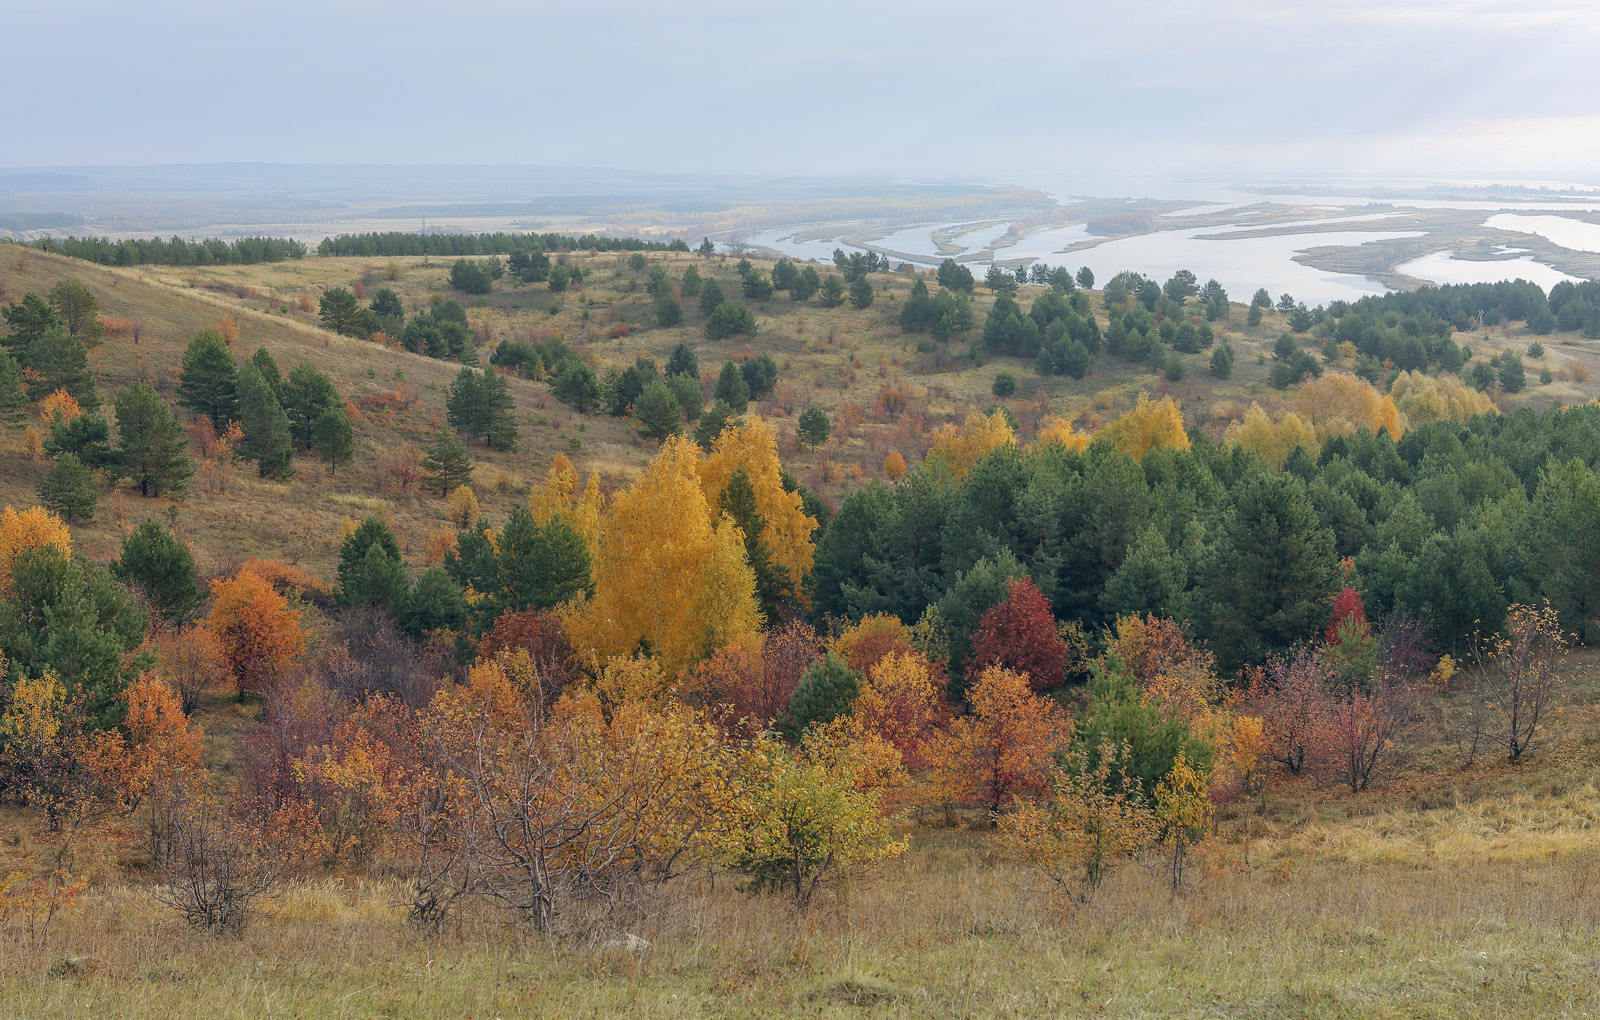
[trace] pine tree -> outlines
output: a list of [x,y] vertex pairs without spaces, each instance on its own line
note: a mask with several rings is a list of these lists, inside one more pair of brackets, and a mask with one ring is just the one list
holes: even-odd
[[515,401],[509,390],[504,376],[490,368],[482,373],[481,389],[486,417],[482,431],[487,444],[491,448],[512,451],[516,449],[519,433],[514,417]]
[[1320,525],[1300,479],[1262,468],[1236,484],[1233,510],[1221,524],[1219,538],[1202,572],[1198,605],[1202,632],[1209,636],[1220,667],[1228,673],[1318,633],[1326,622],[1337,586],[1338,568],[1331,532]]
[[171,623],[178,624],[187,619],[203,600],[192,555],[186,545],[152,519],[146,518],[124,540],[119,559],[110,566],[112,574],[126,583],[137,586],[151,606]]
[[714,396],[716,400],[726,402],[734,415],[743,415],[747,410],[750,397],[749,386],[743,374],[734,362],[729,361],[724,364],[715,387]]
[[354,452],[353,429],[343,408],[335,406],[324,410],[315,423],[314,432],[314,445],[320,455],[329,465],[330,475],[336,474],[337,467],[352,462]]
[[441,566],[433,566],[420,576],[407,594],[400,618],[401,626],[415,638],[420,638],[437,629],[460,630],[469,620],[469,607],[461,588]]
[[709,317],[726,299],[720,284],[714,279],[707,279],[701,288],[699,298],[699,307],[702,313]]
[[683,416],[681,407],[676,397],[665,381],[657,377],[646,382],[640,395],[634,404],[634,412],[641,424],[641,431],[643,435],[658,442],[681,431]]
[[600,384],[593,370],[587,365],[573,358],[561,366],[551,384],[552,395],[581,413],[598,408],[603,395]]
[[39,504],[56,513],[69,523],[80,523],[92,520],[98,497],[97,485],[94,472],[71,453],[65,453],[57,457],[51,468],[38,485]]
[[1146,529],[1123,562],[1110,577],[1101,596],[1101,609],[1108,619],[1129,614],[1150,613],[1182,619],[1181,607],[1187,579],[1187,570],[1182,560],[1172,552],[1159,531],[1153,526]]
[[472,475],[472,464],[467,450],[452,431],[441,428],[436,435],[435,443],[421,462],[429,487],[437,489],[441,498],[462,485],[470,484]]
[[265,347],[260,347],[251,357],[251,362],[279,400],[282,401],[284,380],[277,364]]
[[700,377],[700,369],[697,357],[691,348],[687,344],[679,343],[672,351],[667,362],[664,374],[669,377],[676,375],[687,375],[698,381]]
[[797,435],[802,444],[813,448],[820,445],[826,441],[831,431],[831,423],[825,411],[813,405],[800,415],[797,421]]
[[450,426],[469,441],[482,434],[486,429],[489,418],[488,403],[483,390],[483,373],[463,366],[449,388],[447,399],[447,416]]
[[87,557],[71,557],[59,546],[48,545],[18,555],[12,567],[12,593],[0,608],[0,653],[18,675],[38,676],[48,668],[62,678],[73,695],[83,697],[83,716],[96,728],[115,726],[121,719],[123,703],[120,696],[129,684],[152,664],[150,653],[137,651],[145,635],[147,617],[127,591]]
[[50,303],[56,309],[69,333],[91,347],[100,343],[102,331],[98,316],[98,302],[92,291],[76,278],[59,281],[51,290],[49,296]]
[[243,433],[243,441],[240,447],[240,455],[257,462],[259,475],[288,477],[292,473],[293,441],[289,419],[270,387],[252,363],[242,367],[239,374],[240,422]]
[[341,401],[337,389],[329,377],[315,369],[309,362],[301,362],[291,370],[281,389],[280,405],[290,424],[292,441],[299,450],[310,451],[315,443],[317,421],[326,410],[341,406]]
[[815,724],[825,724],[848,712],[861,687],[861,675],[851,669],[836,652],[829,650],[805,672],[790,699],[790,723],[793,733],[798,736]]
[[390,528],[377,516],[369,516],[347,537],[341,546],[338,573],[341,604],[349,606],[375,606],[394,613],[401,608],[407,589],[407,584],[398,541]]
[[736,414],[726,400],[718,398],[710,409],[705,411],[700,417],[699,425],[695,433],[696,442],[704,449],[709,451],[716,439],[720,436],[730,419]]
[[53,308],[35,293],[27,292],[20,301],[7,305],[1,312],[10,330],[0,340],[7,353],[23,366],[27,366],[29,349],[33,342],[51,330],[65,331],[65,326]]
[[199,332],[187,347],[177,388],[177,402],[198,416],[206,417],[219,432],[225,428],[228,422],[238,418],[237,369],[236,360],[221,334],[210,328]]
[[136,382],[113,398],[119,438],[115,469],[120,476],[130,478],[139,488],[142,495],[182,494],[193,471],[182,429],[169,408],[152,387],[145,383]]
[[835,274],[830,274],[822,280],[820,295],[820,302],[824,308],[835,308],[841,306],[845,299],[845,288],[841,277]]
[[68,421],[60,417],[54,419],[49,436],[44,440],[43,447],[46,454],[54,458],[66,453],[74,454],[84,465],[94,469],[106,468],[115,464],[116,454],[110,442],[110,427],[105,417],[97,413],[83,413]]
[[9,354],[0,353],[0,421],[19,428],[27,423],[29,399],[23,385],[23,380],[20,366]]
[[758,510],[756,494],[748,473],[742,466],[734,470],[719,499],[719,509],[730,517],[741,529],[747,560],[755,576],[757,598],[768,621],[778,619],[781,609],[794,595],[792,579],[788,570],[774,560],[772,550],[764,539],[765,521]]
[[29,399],[40,400],[59,388],[64,389],[76,399],[85,411],[97,410],[99,402],[92,373],[88,367],[86,349],[82,342],[61,328],[52,328],[29,343],[25,365],[31,371],[26,380]]
[[560,514],[553,515],[544,525],[539,525],[528,508],[520,504],[515,507],[499,536],[496,560],[498,585],[494,598],[496,613],[551,609],[580,595],[592,592],[592,567],[587,547],[582,538]]
[[858,309],[864,309],[871,306],[875,299],[875,292],[870,281],[866,276],[859,276],[851,284],[849,290],[849,296],[852,306]]

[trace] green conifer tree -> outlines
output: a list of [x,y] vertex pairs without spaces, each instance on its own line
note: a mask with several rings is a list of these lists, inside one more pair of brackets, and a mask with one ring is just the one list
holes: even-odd
[[221,334],[215,330],[205,329],[200,331],[189,344],[185,353],[177,389],[177,403],[197,415],[207,418],[220,433],[229,422],[238,418],[237,369],[236,360]]
[[137,485],[143,496],[182,494],[193,471],[182,429],[168,406],[148,383],[136,382],[116,395],[113,400],[119,440],[114,469],[120,477],[127,477]]
[[240,422],[243,433],[240,455],[256,462],[260,476],[286,477],[292,474],[294,443],[289,419],[270,387],[252,363],[241,368],[239,375]]

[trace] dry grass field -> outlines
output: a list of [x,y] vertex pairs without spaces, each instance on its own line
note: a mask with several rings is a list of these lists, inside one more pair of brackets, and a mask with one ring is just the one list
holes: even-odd
[[[1118,872],[1088,904],[1060,904],[1029,874],[997,856],[984,830],[911,827],[912,852],[798,915],[780,898],[743,896],[727,876],[692,878],[664,894],[646,919],[575,920],[563,938],[531,938],[484,914],[431,938],[404,923],[399,884],[384,869],[303,879],[263,902],[241,941],[213,940],[191,933],[137,882],[112,877],[112,870],[139,866],[133,850],[84,849],[106,873],[35,945],[17,937],[0,958],[0,1017],[222,1017],[1042,1017],[1424,1017],[1585,1016],[1600,1010],[1600,792],[1594,784],[1600,753],[1594,656],[1582,658],[1574,707],[1559,717],[1551,744],[1523,766],[1463,765],[1456,747],[1419,731],[1421,747],[1404,780],[1357,795],[1278,776],[1260,797],[1226,806],[1187,891],[1173,898],[1161,873],[1134,864]],[[0,817],[0,859],[37,850],[26,818]],[[235,707],[215,701],[201,711],[209,735],[237,722]],[[638,954],[604,947],[625,930],[651,941]]]

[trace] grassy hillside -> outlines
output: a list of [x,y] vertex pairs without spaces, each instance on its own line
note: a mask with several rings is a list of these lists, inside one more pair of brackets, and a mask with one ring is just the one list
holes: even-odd
[[[906,274],[876,274],[877,300],[868,310],[791,302],[785,294],[751,304],[760,326],[757,337],[709,341],[693,298],[685,299],[686,322],[670,329],[655,328],[653,303],[627,255],[578,253],[568,258],[587,272],[583,286],[560,294],[503,278],[489,296],[471,297],[449,289],[449,259],[318,258],[251,266],[106,268],[37,252],[0,251],[0,296],[12,301],[27,291],[45,292],[60,279],[79,278],[98,295],[102,314],[137,322],[139,338],[110,338],[90,355],[103,391],[143,378],[171,397],[184,347],[197,330],[231,319],[239,328],[234,348],[242,357],[264,345],[285,371],[303,359],[329,374],[358,409],[356,463],[332,479],[314,459],[303,456],[292,482],[261,481],[246,467],[226,493],[197,484],[179,507],[181,527],[219,571],[242,549],[327,571],[342,519],[382,510],[413,549],[441,520],[442,502],[431,496],[398,492],[382,467],[388,457],[407,442],[424,448],[444,418],[446,390],[459,365],[328,333],[317,323],[316,302],[324,288],[344,285],[368,296],[384,285],[397,292],[410,315],[441,295],[466,304],[483,359],[501,339],[561,335],[600,371],[624,368],[642,355],[662,363],[680,341],[697,350],[708,399],[720,363],[769,353],[781,366],[777,389],[757,410],[778,422],[784,461],[803,483],[833,497],[877,474],[891,449],[913,462],[925,451],[932,428],[997,404],[991,390],[997,370],[1015,375],[1018,391],[1008,399],[1025,439],[1040,418],[1055,413],[1091,430],[1134,404],[1140,392],[1170,393],[1183,402],[1187,421],[1217,435],[1254,400],[1270,407],[1286,396],[1266,382],[1272,343],[1287,327],[1283,316],[1270,311],[1259,326],[1248,328],[1243,304],[1217,330],[1238,352],[1232,379],[1216,380],[1206,369],[1210,352],[1184,356],[1188,373],[1178,382],[1102,351],[1085,379],[1037,375],[1023,358],[970,359],[993,296],[981,287],[974,299],[976,328],[942,346],[900,331],[894,319],[913,282]],[[572,413],[538,381],[511,379],[523,441],[510,455],[474,446],[478,493],[487,514],[502,515],[559,451],[614,484],[644,465],[652,448],[624,419]],[[1528,359],[1529,389],[1502,402],[1537,406],[1586,400],[1600,393],[1600,381],[1588,381],[1600,344],[1570,336],[1548,336],[1544,359]],[[122,522],[170,510],[166,500],[144,500],[120,489],[78,539],[95,556],[109,555]],[[27,460],[14,433],[0,440],[0,502],[28,504],[47,464]],[[652,252],[648,266],[665,266],[675,280],[691,263],[735,298],[740,291],[732,260]],[[803,450],[794,439],[794,417],[811,404],[827,409],[835,421],[835,436],[819,450]],[[1481,357],[1507,347],[1525,352],[1532,338],[1521,323],[1461,339]],[[371,409],[362,400],[409,385],[415,401],[403,409]],[[908,414],[888,415],[877,407],[885,385],[909,392]],[[1543,366],[1558,374],[1550,386],[1536,382]],[[1025,309],[1039,288],[1025,287],[1020,299]]]
[[[140,816],[112,819],[79,844],[70,867],[93,885],[48,927],[26,928],[0,893],[9,938],[0,957],[0,1017],[217,1015],[334,1017],[597,1016],[1030,1017],[1034,1015],[1336,1017],[1587,1015],[1600,1008],[1600,857],[1594,838],[1600,814],[1600,658],[1574,653],[1570,704],[1550,719],[1550,739],[1516,767],[1482,757],[1470,766],[1452,734],[1465,694],[1430,693],[1398,779],[1360,794],[1275,770],[1262,793],[1224,802],[1185,892],[1174,897],[1154,855],[1121,870],[1088,902],[1053,900],[1035,875],[1004,859],[976,810],[963,828],[903,822],[910,851],[798,914],[780,896],[745,897],[727,873],[688,875],[631,916],[652,948],[637,954],[605,948],[619,921],[573,918],[574,937],[541,939],[517,932],[486,908],[469,908],[460,926],[432,935],[406,924],[400,862],[313,870],[265,899],[240,942],[197,935],[151,898]],[[138,323],[137,336],[108,337],[91,355],[103,393],[145,378],[171,397],[184,347],[197,330],[230,321],[241,357],[264,345],[285,370],[304,359],[330,374],[356,408],[357,463],[335,475],[305,456],[291,481],[263,481],[245,466],[222,488],[199,481],[184,500],[140,499],[124,486],[103,500],[96,523],[73,529],[77,549],[109,560],[131,521],[169,514],[194,543],[203,573],[221,574],[247,556],[272,556],[331,577],[342,520],[389,514],[415,568],[426,535],[445,525],[442,499],[396,489],[382,465],[403,444],[424,446],[445,418],[445,391],[460,366],[329,333],[316,324],[316,298],[326,286],[394,287],[410,314],[446,293],[466,302],[484,356],[498,340],[560,333],[602,372],[688,344],[698,352],[707,394],[721,361],[769,352],[780,366],[779,389],[759,409],[779,423],[784,460],[803,481],[834,497],[876,473],[889,450],[920,456],[934,426],[992,406],[995,371],[1012,371],[1020,389],[1008,402],[1026,434],[1048,412],[1094,428],[1149,390],[1177,395],[1191,421],[1217,434],[1250,403],[1284,400],[1267,382],[1267,358],[1285,323],[1275,312],[1251,329],[1239,305],[1221,331],[1239,353],[1233,378],[1217,381],[1194,354],[1180,383],[1103,353],[1087,379],[1039,378],[1018,358],[971,363],[974,335],[922,352],[894,323],[912,279],[877,275],[878,301],[868,310],[798,305],[782,295],[756,305],[758,336],[709,342],[693,306],[683,326],[657,330],[643,279],[622,255],[575,255],[590,277],[577,292],[501,283],[482,300],[449,291],[446,261],[315,258],[259,267],[111,269],[0,247],[0,299],[78,278],[99,296],[101,314]],[[485,513],[502,518],[557,451],[619,485],[654,452],[625,419],[571,413],[538,381],[511,379],[523,444],[514,454],[472,448]],[[207,782],[220,791],[238,783],[241,746],[260,721],[262,705],[211,692],[199,704]],[[1539,362],[1529,358],[1530,387],[1504,405],[1586,400],[1598,391],[1584,372],[1596,343],[1551,335],[1543,363],[1564,378],[1538,386]],[[55,845],[35,809],[0,810],[0,875],[39,869]],[[30,505],[43,470],[13,429],[0,436],[0,504]],[[794,417],[815,403],[844,427],[818,451],[794,443]],[[655,254],[676,278],[692,261],[734,295],[734,263]],[[1478,356],[1533,342],[1520,326],[1470,339]],[[877,395],[886,384],[911,390],[905,414],[880,414]],[[329,620],[314,609],[307,615],[315,646]],[[377,407],[404,383],[409,406]],[[980,290],[974,307],[979,324],[993,299]]]

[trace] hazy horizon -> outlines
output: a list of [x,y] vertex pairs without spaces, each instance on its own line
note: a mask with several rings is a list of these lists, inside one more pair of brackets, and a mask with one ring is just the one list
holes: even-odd
[[1298,7],[1242,0],[1173,11],[1165,5],[1008,4],[997,18],[949,1],[903,7],[815,4],[790,14],[719,2],[682,10],[635,3],[536,11],[497,1],[445,12],[411,1],[314,6],[298,0],[263,9],[168,0],[136,6],[20,0],[8,17],[12,39],[50,42],[19,46],[10,61],[19,81],[48,82],[53,101],[15,108],[0,164],[13,168],[259,163],[330,166],[536,166],[765,177],[892,177],[1009,180],[1082,173],[1112,180],[1119,174],[1470,176],[1592,179],[1600,150],[1600,117],[1591,107],[1600,72],[1590,55],[1600,38],[1600,9],[1567,1],[1530,12],[1499,0],[1357,1]]

